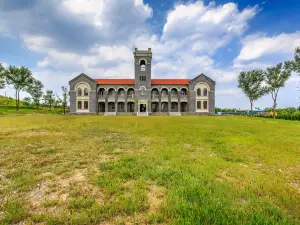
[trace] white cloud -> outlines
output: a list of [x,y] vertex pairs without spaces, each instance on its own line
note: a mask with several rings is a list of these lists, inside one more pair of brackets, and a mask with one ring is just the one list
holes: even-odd
[[213,2],[206,6],[201,0],[194,3],[182,4],[176,5],[174,10],[170,11],[167,17],[167,21],[164,26],[162,39],[166,41],[174,40],[184,42],[185,39],[189,40],[188,43],[194,52],[207,52],[212,53],[218,48],[228,43],[233,37],[242,35],[245,30],[246,30],[248,21],[256,15],[257,11],[257,7],[247,8],[240,12],[238,9],[237,4],[229,3],[222,5],[216,6]]
[[292,59],[294,50],[296,47],[300,46],[300,31],[296,31],[298,32],[288,34],[284,33],[274,36],[269,37],[264,34],[258,34],[252,35],[245,37],[242,41],[243,46],[239,54],[235,60],[235,67],[244,67],[245,65],[251,67],[254,65],[262,66],[263,63],[266,66],[268,66],[271,64],[277,63],[284,60],[288,60]]

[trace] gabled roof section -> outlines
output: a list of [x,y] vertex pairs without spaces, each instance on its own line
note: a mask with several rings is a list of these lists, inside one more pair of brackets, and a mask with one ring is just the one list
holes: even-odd
[[95,79],[96,83],[102,85],[100,84],[105,85],[111,85],[115,84],[116,85],[120,84],[127,85],[133,85],[135,84],[135,80],[133,79]]
[[93,82],[95,82],[95,80],[91,78],[87,75],[83,73],[81,73],[81,74],[77,76],[68,82],[70,83],[75,80],[83,76],[84,77],[85,77]]
[[214,84],[216,84],[216,81],[213,80],[204,74],[202,72],[201,74],[192,79],[193,80],[198,78],[199,77],[203,77],[208,80],[212,82]]
[[151,82],[152,85],[169,85],[167,84],[172,85],[188,85],[188,84],[190,80],[191,79],[152,79]]

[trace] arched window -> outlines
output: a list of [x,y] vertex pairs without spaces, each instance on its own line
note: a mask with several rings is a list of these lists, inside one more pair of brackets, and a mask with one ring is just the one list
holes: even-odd
[[84,88],[84,96],[88,96],[89,94],[88,88]]
[[140,63],[140,67],[141,71],[146,71],[146,64],[145,60],[141,60]]
[[82,96],[82,90],[83,89],[79,88],[77,90],[77,96]]
[[201,96],[201,88],[198,88],[197,91],[197,96]]
[[162,95],[163,97],[168,96],[168,90],[164,88],[163,90],[162,88]]
[[207,96],[207,88],[204,88],[203,91],[203,96]]
[[145,95],[146,87],[142,86],[140,88],[141,92],[141,95]]

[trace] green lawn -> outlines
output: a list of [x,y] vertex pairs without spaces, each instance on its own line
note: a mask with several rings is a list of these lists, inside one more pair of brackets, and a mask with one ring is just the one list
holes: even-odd
[[26,224],[38,223],[45,224],[268,224],[300,224],[300,122],[246,117],[119,117],[42,115],[40,116],[0,116],[0,224],[8,224],[22,222]]

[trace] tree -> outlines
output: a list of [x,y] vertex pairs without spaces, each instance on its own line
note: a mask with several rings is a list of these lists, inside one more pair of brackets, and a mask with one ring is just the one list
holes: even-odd
[[[300,77],[300,47],[299,47],[295,49],[294,62],[293,69]],[[300,91],[300,87],[298,87],[298,91]]]
[[295,52],[294,59],[295,57],[294,62],[294,71],[300,75],[300,47],[299,47],[295,49]]
[[267,90],[265,86],[263,86],[264,77],[264,73],[263,70],[252,70],[248,71],[244,71],[239,74],[238,81],[238,87],[241,88],[245,95],[249,98],[251,109],[251,116],[252,114],[254,101],[257,100],[267,93]]
[[51,110],[52,104],[53,104],[55,100],[55,96],[53,91],[51,90],[47,90],[44,96],[43,97],[45,104],[48,105],[50,110]]
[[36,105],[38,111],[39,104],[40,106],[40,101],[42,97],[43,93],[43,90],[42,90],[44,86],[43,85],[39,80],[34,79],[32,84],[28,87],[27,91],[31,96],[34,104]]
[[62,86],[63,95],[62,102],[64,110],[64,114],[66,114],[67,99],[68,95],[68,88],[66,86]]
[[55,108],[59,107],[62,103],[62,101],[60,97],[56,94],[56,97],[54,103],[54,108]]
[[273,67],[267,68],[267,70],[265,74],[266,78],[266,82],[268,86],[268,92],[272,94],[271,95],[273,100],[273,118],[276,119],[276,113],[277,99],[278,93],[280,88],[284,87],[286,82],[289,78],[291,74],[293,68],[291,62],[286,62],[284,63],[280,63]]
[[5,79],[4,74],[5,70],[1,63],[0,64],[0,89],[4,88],[5,84]]
[[20,101],[19,96],[20,91],[21,91],[25,89],[31,85],[33,81],[32,73],[31,72],[28,68],[22,67],[19,68],[14,66],[8,66],[10,67],[6,70],[5,71],[4,75],[6,79],[7,84],[12,84],[15,90],[16,102],[16,109],[18,112],[19,108],[19,105]]
[[31,102],[31,98],[29,97],[25,97],[23,100],[24,103],[26,107],[29,107]]

